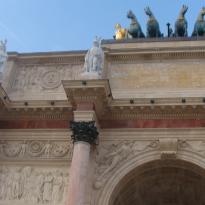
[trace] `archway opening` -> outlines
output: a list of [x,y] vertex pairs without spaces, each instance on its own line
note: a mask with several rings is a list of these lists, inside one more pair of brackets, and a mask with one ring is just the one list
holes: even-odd
[[156,160],[158,161],[151,162],[138,167],[125,176],[118,184],[112,194],[110,200],[109,205],[196,205],[205,205],[205,196],[204,192],[205,188],[205,170],[197,166],[187,162],[179,160]]

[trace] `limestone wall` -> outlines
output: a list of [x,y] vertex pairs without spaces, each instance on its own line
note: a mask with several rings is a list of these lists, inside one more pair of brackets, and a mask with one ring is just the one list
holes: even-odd
[[[170,41],[126,43],[115,43],[111,44],[107,43],[103,44],[103,48],[105,51],[105,61],[104,65],[103,78],[109,79],[112,92],[115,98],[168,97],[176,97],[186,95],[187,97],[204,96],[204,91],[205,81],[203,77],[205,73],[204,69],[205,63],[205,54],[204,50],[205,46],[205,41],[188,40],[186,41]],[[61,83],[62,80],[69,80],[82,79],[81,74],[83,71],[85,51],[79,52],[52,53],[26,54],[10,54],[3,82],[3,86],[12,100],[65,100],[66,96]]]

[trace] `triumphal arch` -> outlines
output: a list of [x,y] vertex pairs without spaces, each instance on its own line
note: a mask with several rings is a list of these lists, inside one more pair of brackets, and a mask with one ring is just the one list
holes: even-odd
[[205,37],[166,38],[119,40],[104,40],[96,39],[90,51],[34,53],[18,53],[10,52],[6,58],[5,66],[0,88],[0,205],[132,205],[205,205],[205,199],[205,57]]

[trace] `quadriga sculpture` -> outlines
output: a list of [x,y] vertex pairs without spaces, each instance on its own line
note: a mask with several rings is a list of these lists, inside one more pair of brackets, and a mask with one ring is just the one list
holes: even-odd
[[163,35],[161,34],[159,24],[157,20],[148,6],[147,8],[146,6],[145,11],[146,15],[150,16],[149,17],[147,24],[147,37],[149,38],[153,38],[162,37]]
[[188,29],[188,24],[186,18],[185,20],[185,15],[188,9],[188,6],[184,5],[183,5],[180,11],[178,18],[175,23],[175,31],[174,36],[177,37],[186,37],[188,36],[187,27]]
[[205,8],[204,6],[201,10],[197,19],[194,26],[194,30],[192,34],[192,36],[204,36],[205,34],[205,22],[204,18],[205,12]]
[[129,10],[127,14],[127,18],[131,19],[130,27],[128,29],[129,38],[131,35],[131,38],[143,38],[145,37],[144,33],[143,33],[140,25],[136,18],[135,14],[130,10]]

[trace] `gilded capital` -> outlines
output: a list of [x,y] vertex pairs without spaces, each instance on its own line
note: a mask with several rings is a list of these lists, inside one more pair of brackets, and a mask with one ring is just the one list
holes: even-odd
[[99,133],[98,133],[97,129],[95,125],[95,121],[91,121],[87,122],[85,121],[78,121],[80,122],[71,121],[70,126],[71,129],[73,133],[71,136],[73,143],[81,141],[86,142],[88,142],[90,144],[95,144]]

